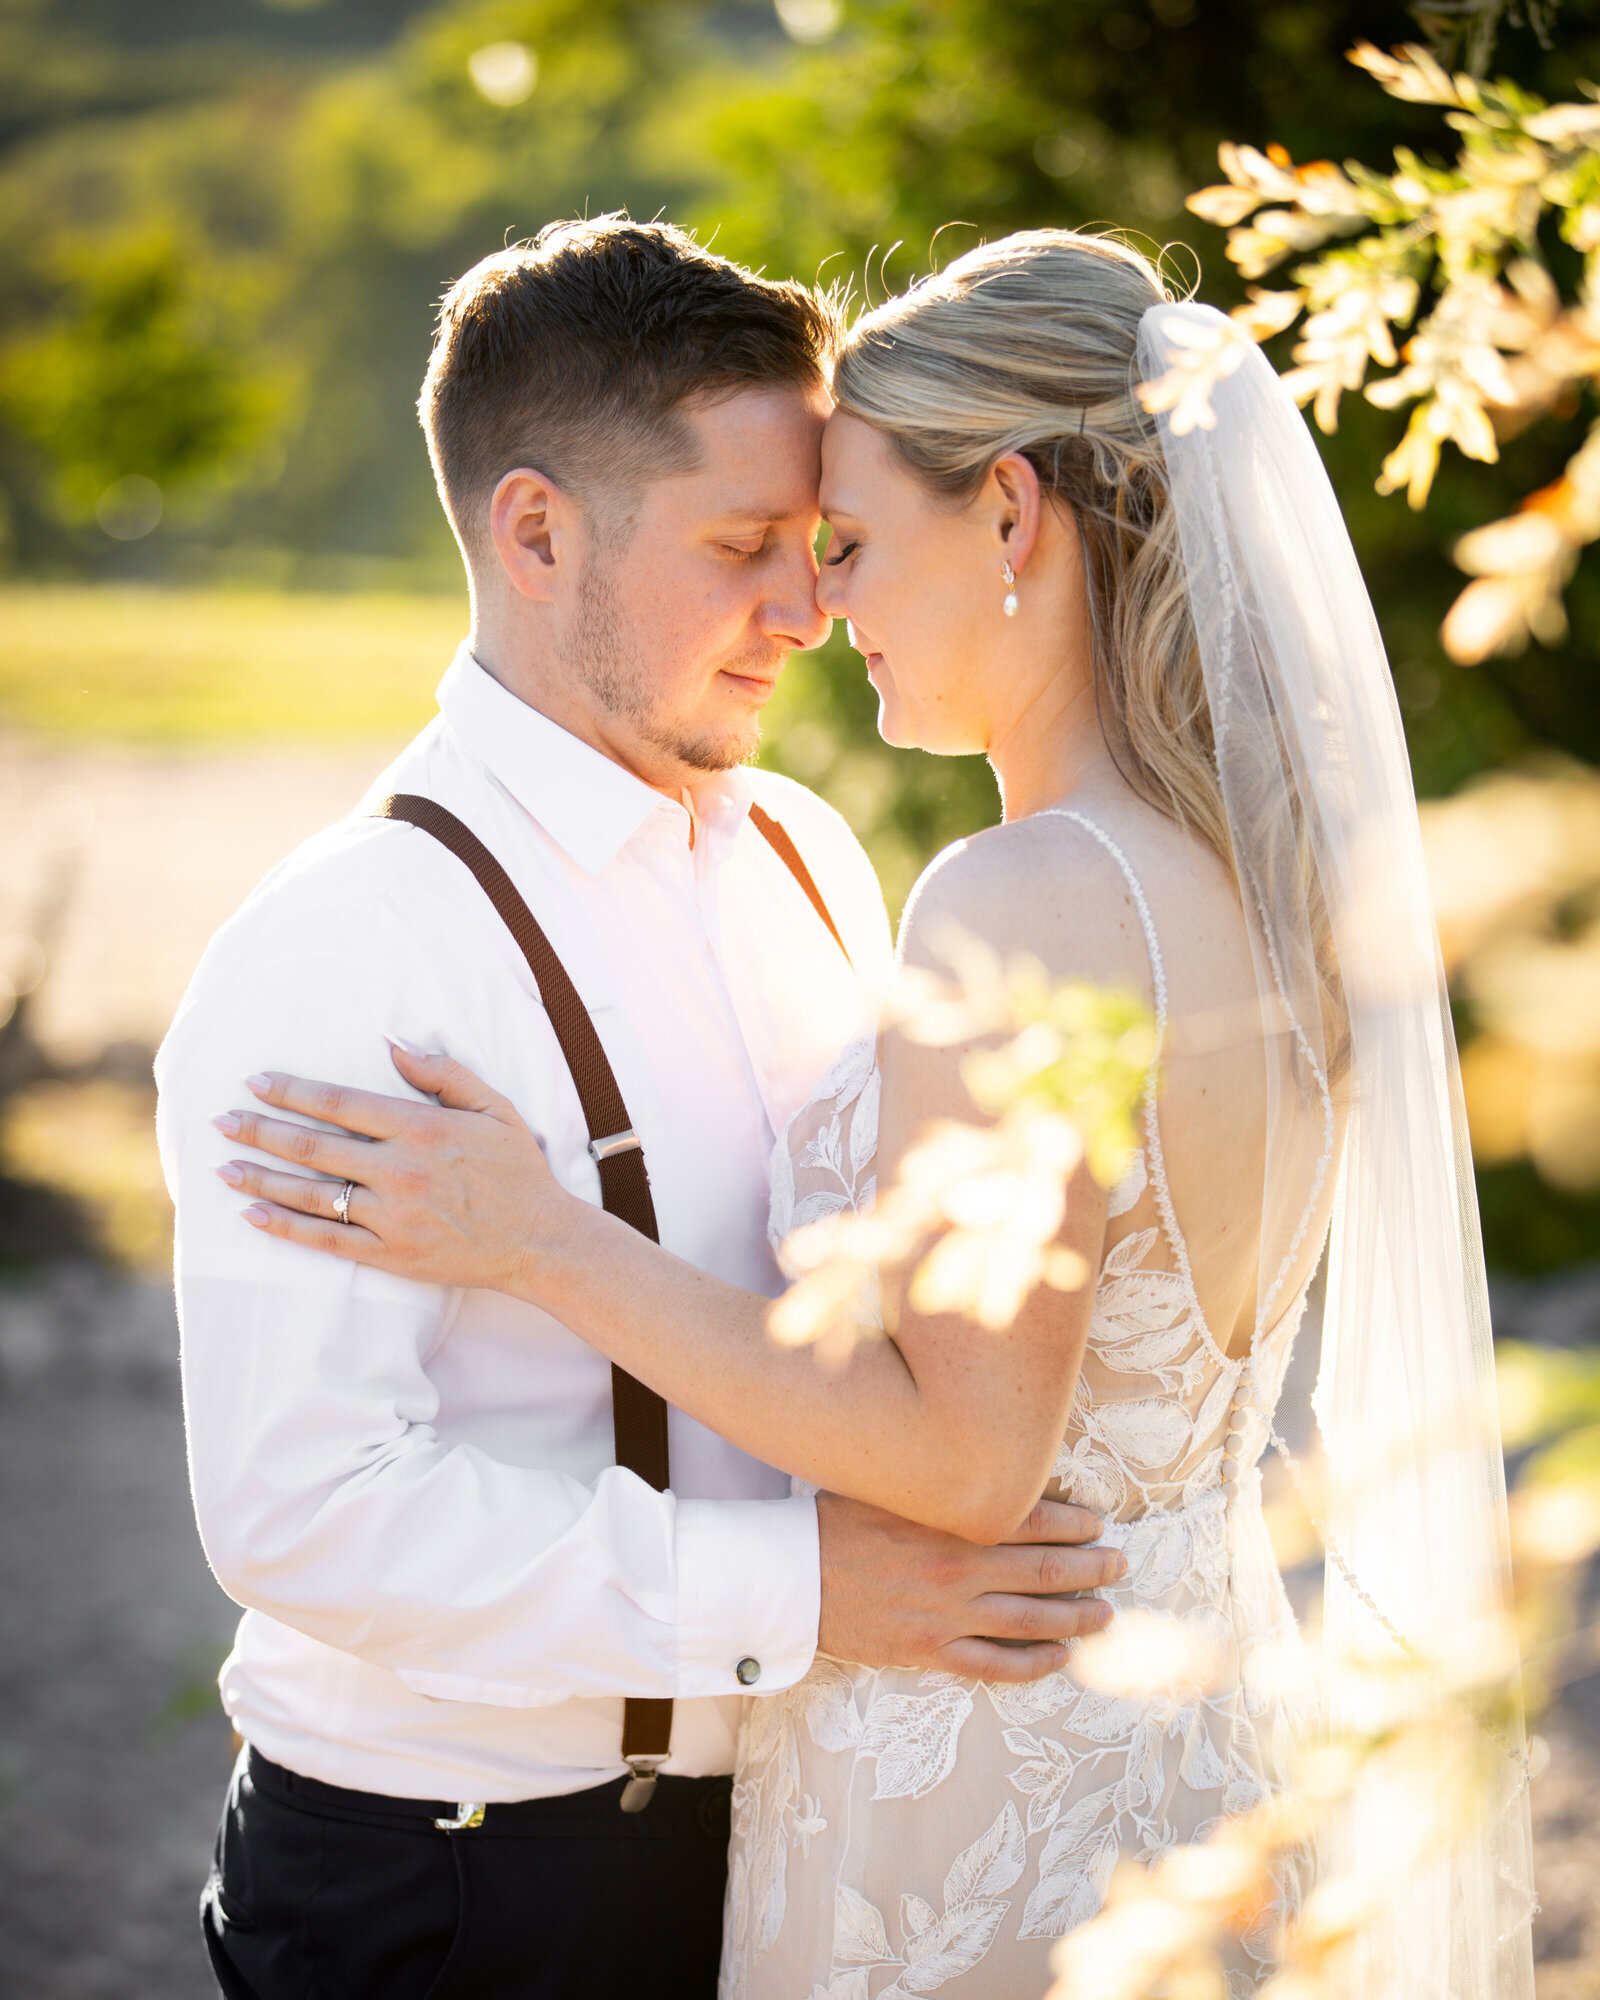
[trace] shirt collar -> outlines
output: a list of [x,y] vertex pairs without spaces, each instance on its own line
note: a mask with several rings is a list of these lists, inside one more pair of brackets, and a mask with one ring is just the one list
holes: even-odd
[[[682,804],[665,796],[507,690],[478,661],[463,642],[437,690],[437,703],[449,727],[577,864],[593,877],[601,874],[655,812],[663,812],[681,824],[683,839],[688,840],[688,813]],[[691,789],[696,817],[721,844],[729,842],[748,814],[754,788],[746,771],[738,769],[709,776]]]

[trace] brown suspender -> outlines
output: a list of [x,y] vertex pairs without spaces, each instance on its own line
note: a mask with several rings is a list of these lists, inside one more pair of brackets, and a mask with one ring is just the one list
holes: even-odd
[[[434,801],[418,795],[396,794],[385,800],[377,816],[407,822],[437,839],[467,866],[510,931],[526,959],[575,1086],[590,1136],[588,1150],[597,1163],[604,1209],[655,1241],[660,1241],[644,1158],[618,1085],[586,1007],[537,921],[492,853],[461,820]],[[667,1406],[660,1396],[614,1364],[612,1373],[615,1462],[662,1492],[669,1487]],[[658,1767],[669,1757],[672,1700],[630,1697],[625,1702],[621,1755],[633,1773],[622,1795],[623,1811],[641,1811],[654,1792]],[[750,819],[785,863],[849,961],[848,951],[803,860],[780,824],[753,804]]]
[[758,805],[752,802],[749,809],[749,819],[789,869],[844,955],[847,963],[851,963],[848,950],[820,893],[804,861],[784,828]]

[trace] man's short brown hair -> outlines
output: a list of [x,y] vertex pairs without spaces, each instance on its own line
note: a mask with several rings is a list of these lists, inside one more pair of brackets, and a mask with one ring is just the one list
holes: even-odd
[[535,468],[589,506],[628,496],[646,481],[693,465],[693,447],[681,405],[755,386],[824,384],[842,331],[837,301],[796,284],[770,282],[702,248],[677,227],[610,216],[550,224],[535,239],[486,258],[455,283],[443,300],[419,409],[442,500],[464,547],[482,545],[486,503],[506,471]]

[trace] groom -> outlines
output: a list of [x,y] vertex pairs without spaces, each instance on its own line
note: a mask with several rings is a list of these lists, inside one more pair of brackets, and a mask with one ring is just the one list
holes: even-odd
[[[614,1462],[610,1368],[555,1321],[498,1293],[449,1294],[278,1242],[243,1225],[216,1170],[233,1149],[211,1122],[268,1065],[400,1094],[390,1041],[450,1052],[512,1098],[567,1186],[598,1199],[598,1172],[574,1086],[526,961],[462,863],[421,829],[370,815],[389,792],[425,795],[465,822],[505,869],[566,967],[614,1070],[647,1163],[662,1242],[707,1270],[770,1295],[782,1284],[765,1239],[769,1149],[888,976],[889,928],[869,863],[839,817],[805,790],[746,764],[786,655],[826,636],[813,596],[819,445],[836,320],[812,293],[755,279],[669,227],[609,218],[559,226],[476,267],[446,297],[420,406],[440,489],[472,581],[472,633],[439,687],[440,714],[381,779],[365,809],[311,841],[272,872],[210,946],[158,1060],[162,1155],[179,1213],[177,1267],[193,1492],[208,1559],[245,1612],[220,1688],[243,1742],[201,1911],[216,1979],[237,2000],[601,2000],[714,1994],[740,1701],[793,1687],[820,1650],[854,1660],[1028,1680],[1047,1670],[1083,1615],[1066,1593],[1109,1580],[1088,1516],[1042,1504],[1018,1545],[983,1550],[848,1502],[790,1497],[787,1479],[672,1411],[667,1493]],[[646,1810],[622,1810],[626,1697],[673,1703],[670,1758]]]

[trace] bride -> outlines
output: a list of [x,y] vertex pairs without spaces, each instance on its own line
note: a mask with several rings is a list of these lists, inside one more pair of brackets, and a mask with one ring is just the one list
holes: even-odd
[[[904,964],[933,969],[952,926],[1067,978],[1141,992],[1158,1026],[1136,1156],[1114,1189],[1074,1175],[1062,1235],[1095,1275],[1077,1294],[1041,1288],[1000,1334],[913,1308],[904,1271],[882,1273],[885,1334],[833,1369],[767,1336],[768,1302],[698,1272],[556,1184],[511,1106],[445,1057],[395,1054],[402,1077],[437,1106],[352,1094],[309,1164],[357,1187],[347,1227],[328,1227],[330,1185],[239,1162],[256,1227],[417,1279],[502,1289],[538,1304],[703,1424],[815,1486],[983,1541],[1005,1539],[1047,1488],[1100,1512],[1128,1570],[1107,1592],[1124,1633],[1160,1633],[1167,1666],[1133,1690],[1079,1641],[1043,1681],[1016,1687],[857,1667],[822,1654],[798,1687],[749,1704],[739,1757],[723,1988],[728,2000],[870,2000],[946,1991],[980,2000],[1044,1993],[1052,1941],[1096,1913],[1119,1856],[1152,1860],[1281,1788],[1306,1700],[1293,1620],[1264,1526],[1259,1467],[1308,1290],[1330,1239],[1319,1414],[1332,1466],[1329,1634],[1414,1652],[1497,1603],[1505,1513],[1491,1434],[1479,1424],[1487,1349],[1475,1224],[1405,752],[1380,644],[1337,508],[1301,421],[1266,362],[1209,309],[1170,303],[1151,264],[1115,241],[1039,230],[981,248],[857,322],[839,361],[823,452],[821,609],[849,620],[892,743],[991,760],[1004,822],[940,855],[912,894],[899,943]],[[929,1118],[971,1117],[958,1048],[924,1047],[893,1027],[845,1052],[777,1145],[771,1232],[871,1202]],[[1496,1913],[1491,1868],[1516,1879],[1525,1814],[1514,1792],[1497,1817],[1462,1831],[1443,1896],[1424,1925],[1400,1888],[1371,1921],[1387,1952],[1365,1992],[1528,1993],[1526,1929]],[[1277,1902],[1232,1940],[1228,1993],[1256,1991],[1309,1880],[1309,1855],[1290,1849],[1278,1865]],[[305,1128],[255,1119],[249,1143],[306,1162]],[[315,1085],[275,1077],[266,1101],[315,1114]]]

